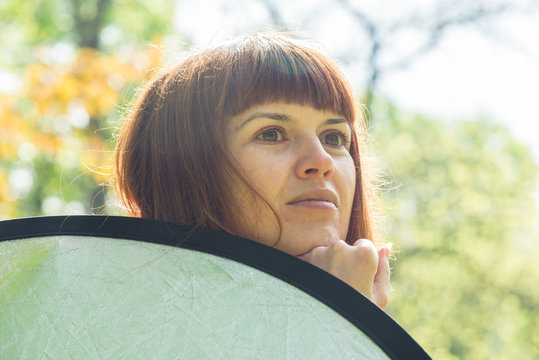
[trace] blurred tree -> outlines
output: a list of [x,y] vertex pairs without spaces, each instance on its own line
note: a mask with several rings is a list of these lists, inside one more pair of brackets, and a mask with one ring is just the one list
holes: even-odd
[[77,48],[87,47],[104,50],[109,49],[108,45],[113,42],[115,46],[122,45],[134,45],[171,32],[171,23],[174,12],[174,2],[163,0],[139,0],[135,1],[121,0],[32,0],[23,1],[3,1],[0,5],[0,22],[2,29],[0,40],[1,44],[11,44],[10,49],[20,49],[22,53],[2,49],[1,53],[4,61],[2,65],[12,66],[19,63],[24,64],[35,60],[32,51],[34,47],[48,44],[67,43]]
[[383,156],[391,165],[394,182],[401,185],[400,190],[387,192],[384,197],[388,210],[388,239],[397,245],[397,260],[394,264],[393,284],[395,289],[388,311],[404,325],[429,351],[436,359],[539,359],[538,335],[539,325],[539,291],[534,284],[539,276],[539,269],[533,265],[539,253],[534,223],[537,216],[533,194],[539,177],[539,172],[529,149],[517,142],[506,129],[486,120],[464,121],[448,124],[400,112],[389,104],[380,103],[376,109],[378,115],[374,137],[378,141]]
[[[344,37],[338,43],[347,44],[335,52],[336,58],[342,63],[364,72],[362,101],[370,114],[369,120],[376,120],[376,116],[372,116],[371,103],[379,90],[378,87],[384,77],[396,71],[407,69],[422,57],[437,49],[445,37],[456,30],[466,28],[479,32],[484,37],[514,50],[524,48],[515,38],[509,40],[500,34],[499,25],[504,18],[512,14],[530,14],[539,10],[539,2],[534,0],[478,0],[474,1],[460,0],[441,0],[425,2],[412,2],[402,6],[397,5],[398,12],[391,8],[391,2],[380,4],[350,0],[322,0],[312,7],[306,6],[298,17],[291,21],[288,12],[290,6],[288,2],[276,0],[257,0],[268,10],[269,20],[275,26],[288,30],[297,28],[298,18],[303,28],[315,33],[320,29],[335,36]],[[349,26],[337,25],[342,31],[326,28],[327,21],[334,21],[334,13],[339,13],[339,22]],[[213,0],[217,2],[227,0]]]
[[10,1],[0,5],[0,20],[5,30],[0,35],[0,40],[22,51],[0,50],[1,65],[20,78],[20,89],[0,95],[0,218],[69,212],[82,213],[103,212],[106,200],[105,189],[112,167],[113,129],[121,113],[120,105],[125,104],[134,92],[134,87],[151,74],[151,69],[157,67],[162,58],[157,46],[140,46],[149,41],[159,44],[161,40],[155,36],[168,31],[169,21],[161,14],[167,14],[170,21],[173,5],[165,1],[139,1],[135,2],[102,0],[81,1],[77,0],[31,0],[26,2]]
[[102,211],[104,204],[104,186],[110,177],[112,166],[113,130],[120,113],[119,103],[125,102],[133,91],[132,87],[148,76],[145,70],[156,66],[160,60],[160,52],[155,48],[124,53],[120,59],[116,56],[106,55],[89,48],[84,48],[77,51],[74,59],[66,64],[48,64],[37,62],[27,67],[21,96],[15,97],[4,97],[3,104],[2,129],[0,133],[1,150],[0,155],[2,173],[4,174],[4,187],[0,194],[0,199],[11,206],[4,206],[1,215],[5,217],[32,215],[43,213],[54,213],[69,210],[62,207],[46,207],[47,199],[57,199],[67,203],[77,201],[76,212]]
[[77,35],[76,41],[80,47],[99,48],[99,37],[105,15],[111,3],[111,0],[84,0],[71,0],[71,5],[74,28]]

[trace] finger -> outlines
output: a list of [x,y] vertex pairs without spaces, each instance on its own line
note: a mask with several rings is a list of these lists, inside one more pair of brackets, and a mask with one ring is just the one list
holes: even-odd
[[390,269],[388,256],[390,251],[388,247],[384,247],[378,250],[379,257],[378,266],[376,274],[374,278],[373,287],[373,302],[383,309],[387,307],[389,300],[390,286]]
[[[358,250],[358,257],[357,259],[361,265],[364,272],[371,273],[373,277],[377,270],[379,257],[378,252],[374,244],[371,240],[365,239],[360,239],[355,242],[353,246]],[[371,276],[371,281],[373,279]]]
[[353,245],[354,246],[359,246],[363,245],[364,246],[368,246],[372,245],[373,248],[375,248],[373,242],[371,240],[363,238],[356,240]]

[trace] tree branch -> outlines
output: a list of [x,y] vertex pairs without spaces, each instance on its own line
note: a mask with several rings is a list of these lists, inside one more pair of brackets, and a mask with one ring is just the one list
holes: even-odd
[[[448,31],[459,26],[475,24],[490,18],[498,16],[514,8],[513,6],[507,4],[503,4],[489,9],[480,6],[469,12],[448,17],[437,21],[427,30],[431,33],[425,42],[409,54],[396,62],[385,67],[384,71],[403,69],[409,66],[413,61],[431,51],[436,47]],[[425,22],[414,17],[404,22],[401,22],[391,27],[391,31],[394,32],[407,27],[416,27],[418,23]],[[434,13],[441,12],[438,8]],[[432,18],[432,15],[427,18]]]
[[371,113],[371,107],[373,99],[373,93],[376,89],[380,73],[379,60],[379,56],[382,45],[379,33],[379,28],[374,21],[373,21],[362,12],[357,9],[347,0],[338,0],[339,3],[355,18],[365,31],[370,41],[370,48],[367,60],[368,68],[367,85],[367,91],[365,95],[365,106],[368,113]]
[[285,23],[282,18],[281,14],[278,8],[273,1],[269,0],[260,0],[263,5],[267,8],[270,14],[270,17],[272,25],[277,27],[281,29],[286,31],[287,27]]

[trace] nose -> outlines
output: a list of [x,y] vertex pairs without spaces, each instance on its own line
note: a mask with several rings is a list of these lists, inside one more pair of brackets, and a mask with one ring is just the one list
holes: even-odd
[[323,177],[326,179],[330,179],[334,172],[334,159],[326,150],[318,138],[319,137],[313,136],[312,138],[306,139],[301,147],[298,151],[300,155],[297,162],[296,171],[297,176],[302,179],[306,179],[316,177]]

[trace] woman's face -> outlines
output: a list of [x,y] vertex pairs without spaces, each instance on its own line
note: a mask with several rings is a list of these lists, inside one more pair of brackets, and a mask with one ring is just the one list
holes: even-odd
[[228,148],[240,171],[252,187],[275,211],[280,221],[282,233],[279,240],[279,226],[274,214],[243,182],[237,179],[231,182],[230,188],[237,210],[233,220],[233,227],[238,235],[269,245],[293,255],[301,255],[318,246],[326,246],[335,241],[346,240],[355,189],[356,177],[355,165],[349,151],[349,142],[351,138],[351,127],[342,115],[296,104],[270,103],[251,108],[232,118],[227,127],[226,139]]

